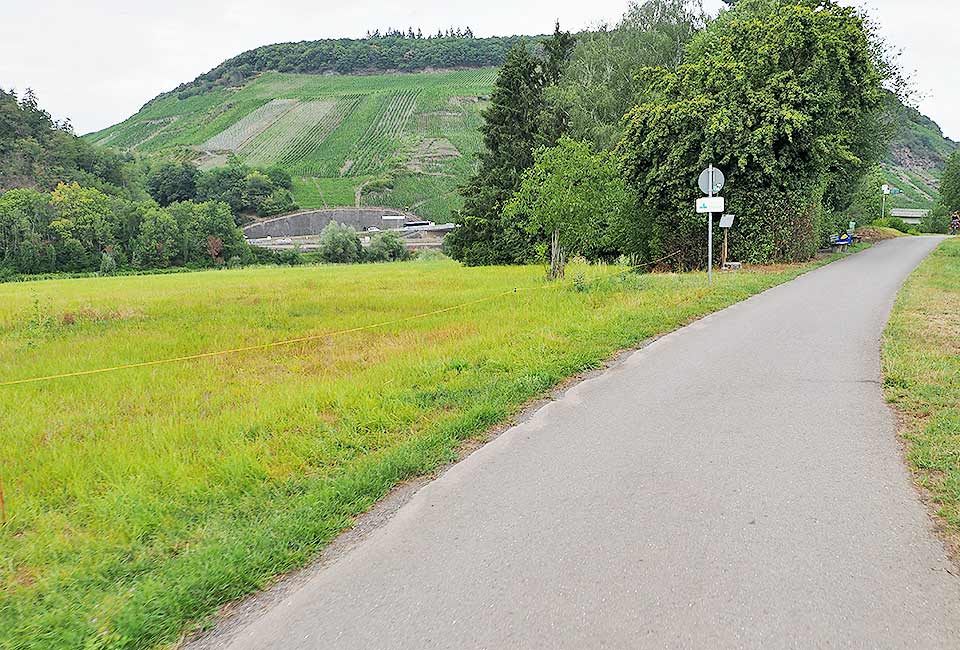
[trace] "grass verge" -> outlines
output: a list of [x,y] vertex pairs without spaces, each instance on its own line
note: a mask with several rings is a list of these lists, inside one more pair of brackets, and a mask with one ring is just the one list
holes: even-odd
[[216,612],[217,606],[263,587],[272,577],[308,562],[323,546],[401,480],[429,472],[453,458],[463,440],[480,435],[571,375],[596,367],[616,352],[793,278],[835,257],[812,263],[716,275],[713,289],[707,289],[704,274],[608,275],[620,269],[572,266],[567,283],[547,285],[540,267],[464,268],[448,261],[338,267],[262,268],[157,276],[100,278],[0,285],[0,380],[32,377],[262,343],[398,319],[466,303],[521,287],[531,289],[419,319],[278,348],[106,374],[0,388],[0,421],[5,422],[0,460],[8,520],[0,531],[0,648],[153,648],[176,640],[183,630]]
[[907,444],[907,457],[916,477],[940,516],[943,529],[955,559],[960,559],[960,239],[954,238],[946,241],[932,253],[910,277],[900,293],[884,336],[883,355],[885,395],[901,415],[902,435]]

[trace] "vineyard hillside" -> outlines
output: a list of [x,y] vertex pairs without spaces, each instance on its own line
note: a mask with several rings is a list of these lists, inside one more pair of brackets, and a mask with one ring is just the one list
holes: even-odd
[[[256,167],[279,166],[292,174],[294,197],[301,208],[380,206],[401,209],[438,222],[449,221],[463,202],[458,193],[476,165],[481,144],[481,112],[493,87],[497,67],[518,37],[478,39],[457,37],[413,38],[390,36],[363,40],[312,41],[272,45],[245,52],[194,80],[149,101],[139,112],[118,125],[84,136],[89,142],[150,157],[194,160],[204,170],[229,163],[231,156]],[[934,122],[890,95],[893,138],[883,165],[884,180],[902,191],[891,199],[894,207],[931,208],[936,201],[946,159],[959,145],[945,137]],[[432,65],[453,67],[433,70]],[[534,43],[544,37],[529,37]]]
[[406,209],[433,220],[447,221],[461,203],[457,191],[473,169],[480,146],[480,113],[494,84],[495,67],[456,70],[350,76],[264,72],[239,87],[215,87],[202,93],[185,96],[171,93],[158,97],[126,121],[86,137],[90,142],[151,156],[193,159],[202,169],[226,164],[232,155],[254,166],[281,166],[294,176],[294,196],[303,209],[352,205],[378,205]]

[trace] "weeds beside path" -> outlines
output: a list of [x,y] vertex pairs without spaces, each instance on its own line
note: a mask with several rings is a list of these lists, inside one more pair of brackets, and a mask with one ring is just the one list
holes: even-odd
[[944,242],[909,278],[899,296],[884,337],[883,357],[885,395],[901,414],[902,435],[907,444],[907,457],[917,479],[941,517],[942,528],[952,549],[954,560],[960,560],[960,239],[954,238]]

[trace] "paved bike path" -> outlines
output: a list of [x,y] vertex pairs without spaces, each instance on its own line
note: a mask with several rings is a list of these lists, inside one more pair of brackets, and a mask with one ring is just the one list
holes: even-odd
[[657,341],[601,375],[580,384],[422,488],[382,527],[258,615],[238,620],[207,641],[231,650],[361,648],[789,648],[860,647],[928,649],[960,647],[960,586],[903,463],[892,415],[883,401],[879,360],[880,335],[901,282],[940,240],[935,238],[904,238],[883,243],[717,313]]

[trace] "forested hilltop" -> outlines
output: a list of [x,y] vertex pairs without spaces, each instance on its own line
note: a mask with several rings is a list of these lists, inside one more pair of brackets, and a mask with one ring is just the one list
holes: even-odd
[[[405,32],[389,29],[384,32],[374,31],[363,39],[328,39],[267,45],[247,51],[224,62],[208,72],[172,91],[181,99],[218,87],[240,85],[259,73],[268,71],[286,73],[319,74],[365,74],[389,72],[412,72],[434,69],[472,68],[498,66],[503,63],[507,54],[523,37],[518,36],[475,38],[470,28],[452,29],[428,36],[411,27]],[[537,40],[543,37],[525,37],[529,40]]]

